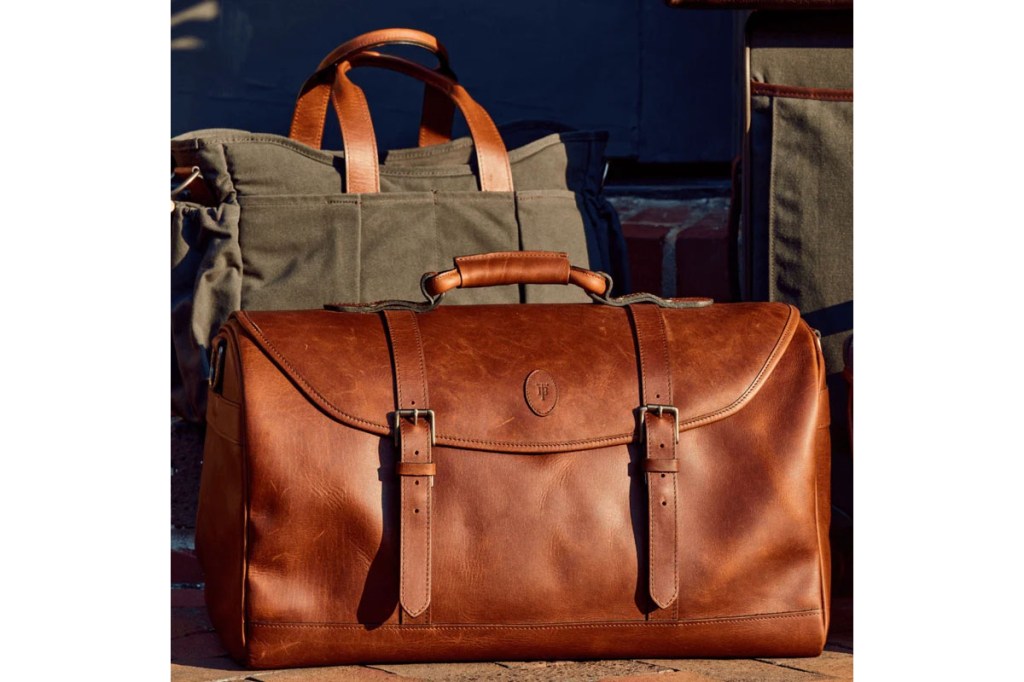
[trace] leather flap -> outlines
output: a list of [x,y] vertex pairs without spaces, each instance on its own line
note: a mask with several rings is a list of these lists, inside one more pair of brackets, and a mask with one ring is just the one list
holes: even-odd
[[[639,370],[631,324],[626,309],[587,304],[493,306],[445,306],[417,316],[425,355],[429,405],[422,408],[434,410],[437,445],[510,452],[555,452],[608,446],[633,441],[638,435],[638,409],[641,404]],[[301,310],[300,312],[236,312],[232,318],[308,399],[337,421],[380,435],[392,433],[389,420],[395,408],[394,380],[387,338],[380,314]],[[722,419],[741,409],[767,379],[798,328],[799,314],[791,305],[762,303],[717,305],[697,309],[663,310],[672,364],[671,380],[682,431]],[[246,392],[260,390],[250,383]]]

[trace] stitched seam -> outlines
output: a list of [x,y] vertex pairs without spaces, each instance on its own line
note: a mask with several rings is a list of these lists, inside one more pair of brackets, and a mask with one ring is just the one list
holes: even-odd
[[325,84],[319,84],[314,88],[318,93],[316,104],[317,108],[318,120],[318,124],[315,131],[316,148],[322,147],[323,135],[324,128],[326,124],[327,112],[331,95],[331,89],[329,85]]
[[[489,191],[510,192],[514,191],[510,161],[499,131],[486,111],[475,102],[461,86],[456,86],[453,91],[461,90],[470,104],[476,108],[475,116],[479,121],[478,125],[482,125],[485,133],[492,136],[498,145],[498,150],[501,155],[501,171],[496,167],[485,172],[482,163],[484,156],[481,152],[480,145],[475,145],[474,149],[480,174],[480,185],[481,191]],[[466,116],[467,125],[472,129],[475,127]],[[500,183],[501,187],[497,189],[491,189],[492,186]],[[463,110],[462,104],[456,99],[456,104]],[[483,187],[487,176],[487,188]],[[474,142],[478,136],[474,134]]]
[[437,436],[437,440],[443,440],[447,443],[472,443],[486,445],[501,445],[514,446],[532,450],[542,450],[546,448],[571,445],[581,445],[614,444],[624,438],[628,438],[627,442],[632,442],[634,435],[630,432],[595,439],[575,440],[524,445],[518,441],[493,441],[487,440],[458,438],[442,435]]
[[654,570],[656,562],[656,551],[655,532],[656,518],[654,512],[654,480],[654,475],[649,473],[647,482],[648,486],[648,507],[649,529],[649,589],[652,593],[656,591],[655,583]]
[[[673,532],[673,582],[671,600],[675,601],[678,591],[678,522],[677,499],[677,473],[671,473],[673,504],[672,528]],[[665,356],[666,368],[667,389],[666,404],[674,405],[674,397],[671,380],[672,376],[671,357],[667,339],[667,332],[663,315],[660,308],[655,308],[655,314],[660,330],[661,339]],[[677,461],[677,433],[674,428],[670,429],[672,436],[670,441],[672,449],[672,459]]]
[[815,453],[815,471],[814,494],[813,502],[814,506],[815,528],[818,548],[819,588],[820,598],[822,606],[821,611],[823,626],[825,621],[825,606],[826,602],[825,585],[824,553],[822,550],[819,507],[818,472],[818,460],[817,453]]
[[674,405],[674,401],[672,386],[671,356],[667,340],[667,333],[663,317],[660,308],[654,308],[654,314],[661,332],[660,334],[666,365],[666,370],[667,392],[665,404]]
[[[555,201],[559,202],[574,201],[578,194],[583,194],[583,192],[574,192],[570,190],[524,190],[515,192],[520,202],[544,201]],[[538,192],[557,192],[557,194],[538,194]]]
[[[239,311],[239,318],[244,318],[247,327],[262,340],[265,346],[278,361],[292,372],[295,378],[323,403],[342,416],[353,421],[387,430],[388,425],[370,421],[353,416],[341,410],[328,400],[303,377],[280,353],[270,342],[246,311]],[[568,445],[595,445],[605,443],[612,444],[624,438],[633,438],[630,432],[602,438],[586,440],[577,440],[547,443],[541,443],[525,446],[515,441],[492,441],[476,439],[463,439],[440,435],[437,439],[452,443],[473,443],[485,445],[505,445],[522,447],[533,450],[543,450],[547,448]]]
[[387,426],[353,416],[339,409],[306,380],[297,370],[276,348],[269,340],[255,322],[251,319],[246,311],[239,311],[239,318],[244,320],[247,327],[261,339],[264,345],[279,362],[290,370],[294,377],[322,402],[340,414],[353,421],[387,430]]
[[[426,561],[424,567],[425,572],[426,594],[424,600],[423,607],[419,613],[424,613],[429,605],[431,590],[431,585],[432,541],[431,522],[432,508],[432,486],[425,486],[426,499],[425,510],[426,516],[425,520],[426,524]],[[426,448],[427,452],[430,452],[429,439]]]
[[289,137],[292,137],[292,134],[299,134],[298,125],[300,118],[300,113],[305,107],[305,98],[301,95],[293,112],[293,115]]
[[[432,550],[431,517],[432,488],[428,486],[424,490],[426,501],[425,506],[426,542],[426,560],[424,566],[426,592],[422,607],[415,615],[417,616],[423,613],[429,604],[429,598],[431,587],[431,562]],[[421,396],[425,409],[429,407],[426,378],[424,352],[417,319],[413,312],[407,313],[416,343],[420,369]],[[428,461],[432,461],[432,452],[429,434],[425,440],[424,448]]]
[[[331,197],[323,195],[293,195],[285,194],[263,195],[251,195],[239,194],[237,203],[243,207],[281,206],[286,205],[299,206],[306,205],[315,200],[327,205],[335,204],[344,205],[359,205],[359,197],[353,195],[337,197]],[[399,199],[390,203],[417,203],[412,200]]]
[[[429,629],[446,630],[473,629],[524,630],[544,630],[589,629],[612,627],[684,627],[706,625],[719,625],[740,622],[748,622],[817,616],[821,614],[822,609],[811,609],[803,611],[775,613],[746,616],[714,618],[682,621],[654,621],[622,622],[618,621],[591,623],[545,625],[519,624],[452,624],[430,625]],[[331,623],[283,623],[252,621],[253,626],[272,628],[352,629],[365,630],[367,626],[363,624]],[[380,624],[377,629],[403,629],[402,625]]]
[[[338,415],[349,421],[386,432],[390,429],[389,425],[357,417],[341,409],[310,384],[305,378],[275,347],[251,318],[246,311],[238,311],[239,318],[248,331],[259,338],[264,349],[289,371],[293,379],[302,385],[320,402]],[[594,439],[583,439],[525,444],[520,441],[503,441],[454,437],[439,432],[436,439],[445,445],[454,446],[465,444],[504,446],[514,447],[518,451],[542,451],[552,447],[615,444],[622,442],[632,442],[635,438],[635,432],[626,432]],[[792,318],[793,306],[787,306],[790,311],[790,317],[768,359],[751,384],[738,399],[729,405],[713,412],[681,423],[680,431],[696,428],[739,409],[748,398],[750,393],[755,390],[781,345],[786,339]],[[642,376],[644,371],[642,353],[640,357]]]
[[678,491],[677,478],[678,474],[674,472],[670,472],[671,480],[673,503],[672,529],[673,531],[673,588],[671,599],[675,606],[676,612],[676,617],[678,617],[677,613],[678,605],[677,600],[679,580],[678,571]]
[[[405,582],[407,557],[406,546],[406,539],[409,531],[408,524],[402,523],[400,518],[401,557],[400,578],[400,600],[404,608],[406,602],[406,595]],[[406,499],[407,495],[406,488],[409,482],[404,477],[401,481],[401,517],[407,516],[406,507]]]
[[[399,195],[395,193],[384,193],[374,196],[380,196],[380,199],[370,199],[365,203],[370,204],[378,202],[390,205],[395,204],[404,204],[425,205],[427,201],[426,193],[417,193],[422,195],[409,197]],[[345,201],[342,199],[336,199],[339,201]]]
[[[197,139],[195,149],[207,149],[228,144],[245,144],[249,143],[262,144],[271,144],[283,147],[291,150],[310,159],[332,167],[335,159],[339,154],[313,149],[303,143],[288,138],[276,137],[270,137],[263,135],[251,134],[245,137],[233,137],[215,138],[211,141],[203,140],[200,144]],[[191,146],[186,149],[192,150]]]
[[[569,131],[560,133],[552,133],[508,152],[510,162],[519,162],[545,152],[548,148],[558,146],[567,146],[572,143],[587,143],[600,141],[601,135],[588,131]],[[467,144],[472,144],[472,139],[461,138],[451,143],[462,143],[465,139]],[[413,153],[407,153],[403,150],[398,150],[403,152],[399,158],[413,157]],[[416,156],[429,156],[427,152],[417,153]]]
[[[653,499],[652,478],[649,473],[647,483],[649,535],[648,541],[649,545],[648,569],[649,591],[653,593],[655,584],[654,579],[654,568],[656,561],[655,539],[655,516],[653,512]],[[648,394],[648,383],[646,370],[645,353],[646,346],[643,340],[642,324],[637,310],[630,307],[631,316],[634,323],[637,351],[641,367],[641,397],[645,404],[649,403]],[[648,430],[645,448],[645,455],[650,459],[651,438]],[[643,420],[645,428],[649,414],[645,412]]]
[[[380,192],[379,181],[378,155],[374,130],[368,109],[368,104],[362,90],[348,79],[346,74],[339,74],[339,78],[345,78],[352,85],[354,101],[361,105],[358,109],[359,118],[365,129],[370,135],[369,143],[370,161],[372,166],[371,187],[371,194]],[[346,158],[345,165],[347,180],[350,176],[350,159]],[[334,102],[336,110],[340,112],[339,104],[335,98]],[[346,192],[351,193],[351,186],[346,184]]]
[[641,397],[645,404],[648,402],[647,395],[647,389],[646,366],[644,355],[644,345],[642,339],[641,325],[640,325],[636,315],[636,311],[630,306],[631,315],[633,319],[635,331],[637,339],[637,354],[640,362],[641,370]]
[[[564,252],[545,252],[541,253],[531,252],[502,252],[502,256],[509,259],[552,259],[554,254],[561,256],[565,256]],[[460,261],[493,260],[497,254],[475,254],[477,255],[462,256],[457,259]]]
[[769,115],[771,128],[768,140],[770,158],[769,162],[768,185],[768,208],[767,231],[768,240],[767,249],[768,270],[767,279],[768,300],[775,300],[777,288],[775,278],[775,227],[776,223],[775,216],[776,202],[771,200],[775,196],[775,184],[778,178],[776,167],[779,161],[781,150],[777,149],[779,124],[778,118],[779,110],[776,100],[771,99]]
[[421,397],[423,402],[423,409],[429,409],[429,401],[425,367],[425,361],[422,341],[416,315],[412,312],[407,312],[415,341],[420,370]]
[[768,358],[756,377],[740,397],[728,406],[710,414],[685,422],[681,425],[680,430],[685,430],[721,416],[726,416],[740,407],[759,386],[760,382],[764,379],[768,368],[772,366],[773,360],[783,347],[783,342],[786,341],[785,347],[788,348],[788,340],[791,339],[796,327],[793,315],[794,307],[787,304],[789,311],[789,316],[781,334]]
[[438,199],[436,191],[431,191],[431,215],[435,263],[437,263],[439,270],[443,259],[441,243],[442,245],[441,236],[438,229],[438,221],[437,217],[438,209]]
[[240,614],[241,625],[240,630],[242,646],[248,651],[249,634],[252,622],[248,617],[248,602],[249,596],[248,573],[251,566],[250,547],[252,496],[251,492],[248,435],[249,424],[245,407],[245,376],[242,370],[242,346],[237,325],[226,326],[224,335],[228,337],[228,345],[234,349],[233,361],[242,397],[239,417],[240,459],[243,496],[242,505],[242,526],[241,549],[242,561],[240,577]]
[[[450,140],[441,144],[447,147],[444,150],[433,149],[442,145],[431,145],[430,148],[422,148],[414,150],[390,150],[388,159],[394,156],[395,160],[424,158],[437,155],[442,155],[450,151],[455,151],[472,146],[472,142],[471,138],[461,138],[457,140]],[[459,164],[459,166],[467,166],[467,164]]]

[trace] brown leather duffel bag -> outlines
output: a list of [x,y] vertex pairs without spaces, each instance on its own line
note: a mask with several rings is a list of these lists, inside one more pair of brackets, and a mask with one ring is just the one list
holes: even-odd
[[[458,258],[455,269],[423,278],[427,303],[396,302],[292,312],[236,312],[216,337],[196,543],[205,574],[209,614],[231,655],[251,667],[410,661],[657,657],[806,656],[820,654],[826,638],[829,600],[829,411],[820,343],[794,307],[779,303],[711,305],[709,300],[662,300],[646,294],[610,299],[608,277],[571,266],[563,253],[521,252]],[[578,285],[598,304],[436,306],[446,290],[512,283]]]

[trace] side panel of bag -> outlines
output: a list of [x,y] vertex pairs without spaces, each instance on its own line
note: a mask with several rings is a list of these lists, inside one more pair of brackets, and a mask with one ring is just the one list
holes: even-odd
[[208,408],[195,542],[197,556],[203,568],[205,584],[204,595],[209,616],[228,652],[239,661],[246,657],[245,606],[247,560],[248,492],[244,428],[242,405],[241,360],[238,356],[238,347],[226,330],[215,337],[212,343],[212,379],[208,399]]

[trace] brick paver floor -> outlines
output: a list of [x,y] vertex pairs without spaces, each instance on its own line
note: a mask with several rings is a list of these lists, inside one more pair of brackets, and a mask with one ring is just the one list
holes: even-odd
[[853,680],[853,658],[852,599],[839,599],[834,601],[832,625],[826,650],[820,657],[792,659],[674,660],[657,659],[592,661],[514,662],[351,666],[267,671],[246,671],[235,664],[221,646],[206,615],[201,589],[173,589],[172,594],[172,620],[171,667],[173,682],[206,682],[245,680],[251,682],[333,682],[395,680],[399,678],[459,682],[472,680],[537,682],[550,680],[668,682],[723,682]]

